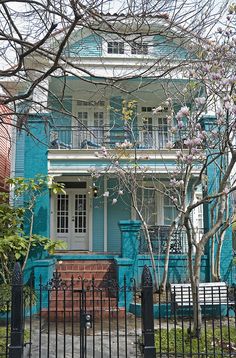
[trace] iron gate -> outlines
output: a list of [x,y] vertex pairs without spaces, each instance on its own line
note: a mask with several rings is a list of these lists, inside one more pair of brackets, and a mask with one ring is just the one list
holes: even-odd
[[[52,280],[46,286],[42,284],[42,277],[37,288],[31,279],[31,289],[28,296],[23,288],[21,268],[16,264],[13,276],[11,314],[8,309],[6,320],[6,348],[0,356],[15,358],[29,357],[36,358],[106,358],[110,357],[125,358],[132,357],[136,358],[142,355],[140,348],[142,346],[141,339],[142,332],[141,325],[141,318],[137,318],[140,311],[141,303],[140,292],[134,279],[127,280],[124,276],[123,285],[119,287],[116,281],[110,280],[100,282],[86,280],[80,277],[71,277],[69,281],[62,281],[59,271],[54,272]],[[129,313],[129,304],[132,299],[133,313]],[[11,333],[9,326],[11,320]],[[148,305],[152,310],[152,305]]]

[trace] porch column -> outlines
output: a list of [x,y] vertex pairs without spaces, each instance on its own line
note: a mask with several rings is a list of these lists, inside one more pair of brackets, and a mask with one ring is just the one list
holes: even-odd
[[129,312],[129,306],[132,300],[133,296],[133,292],[131,288],[133,280],[132,279],[137,277],[137,267],[139,248],[139,235],[141,224],[141,222],[137,220],[122,220],[118,223],[120,228],[121,234],[121,257],[115,258],[117,273],[118,287],[125,287],[125,289],[119,291],[119,308],[125,307]]
[[135,260],[138,254],[139,246],[139,240],[138,238],[141,226],[141,222],[138,220],[122,220],[118,223],[120,228],[121,234],[121,257]]

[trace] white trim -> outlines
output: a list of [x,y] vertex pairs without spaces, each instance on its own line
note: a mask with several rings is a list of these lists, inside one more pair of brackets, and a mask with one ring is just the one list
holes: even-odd
[[90,189],[88,194],[89,206],[89,218],[88,216],[89,224],[89,251],[92,251],[93,249],[93,197],[91,187],[92,189],[92,180],[91,178],[87,178],[87,183]]
[[[69,166],[57,168],[55,167],[49,167],[48,174],[51,175],[60,176],[60,174],[85,174],[91,170],[91,165],[86,164],[83,166],[78,167],[76,166]],[[176,170],[176,166],[170,166],[166,167],[162,166],[155,165],[157,166],[146,166],[147,170],[144,172],[147,174],[151,174],[155,173],[162,174],[165,176],[175,171]],[[100,167],[100,173],[104,174],[107,173],[107,165],[104,165]],[[196,168],[196,169],[192,171],[192,175],[194,176],[199,174],[200,170]],[[115,169],[111,169],[113,170],[109,170],[109,173],[116,173]],[[137,173],[143,173],[143,170],[138,170]]]
[[[88,250],[92,252],[93,244],[93,198],[91,190],[92,185],[92,181],[91,177],[85,176],[81,176],[79,177],[80,181],[86,181],[87,185],[87,189],[86,189],[88,197],[88,211],[89,209],[88,216]],[[55,219],[56,219],[55,213],[56,211],[56,195],[54,194],[50,193],[50,226],[49,224],[50,230],[50,239],[55,239],[56,237],[55,229],[56,229]],[[66,176],[60,175],[55,178],[56,181],[65,182],[72,182],[78,180],[78,176]],[[65,189],[68,193],[77,191],[76,190],[76,188],[70,188],[72,189],[67,188],[69,189]],[[78,190],[80,190],[79,187]]]
[[[108,236],[107,233],[108,235],[107,218],[107,198],[108,197],[104,196],[104,252],[107,252],[107,240]],[[105,175],[104,180],[104,192],[108,191],[107,190],[107,178]]]
[[55,195],[52,195],[51,191],[50,193],[50,223],[49,228],[50,226],[50,235],[49,235],[51,240],[55,239],[55,218],[54,214],[55,208]]

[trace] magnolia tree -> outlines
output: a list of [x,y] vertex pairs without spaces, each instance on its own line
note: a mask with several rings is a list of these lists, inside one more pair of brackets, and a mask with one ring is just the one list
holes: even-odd
[[[188,43],[190,31],[197,38],[211,30],[222,12],[227,1],[222,1],[222,5],[215,6],[219,2],[215,0],[204,0],[193,2],[188,0],[132,1],[125,0],[121,2],[107,0],[75,1],[62,0],[42,2],[31,2],[24,0],[19,3],[11,0],[2,0],[0,12],[0,58],[0,104],[10,106],[9,114],[14,114],[11,124],[21,130],[31,132],[28,123],[29,113],[44,113],[54,109],[47,100],[49,96],[56,99],[61,105],[61,111],[73,117],[73,113],[64,105],[63,98],[68,95],[67,77],[72,76],[87,83],[93,83],[96,78],[96,84],[102,87],[101,92],[109,85],[127,92],[123,87],[115,71],[107,76],[98,74],[92,67],[88,67],[80,53],[86,50],[85,44],[81,44],[77,57],[70,56],[67,49],[74,43],[76,33],[83,29],[89,34],[104,37],[108,35],[116,36],[129,45],[138,46],[145,36],[161,36],[163,46],[173,40],[179,45],[171,51],[174,58],[180,47]],[[158,76],[163,77],[177,67],[164,53],[157,60],[146,65],[144,70],[140,69],[139,76],[153,75],[153,71],[160,63]],[[48,81],[51,76],[64,78],[63,90],[60,96],[49,89]],[[137,76],[136,70],[131,71],[121,76],[123,80]],[[1,123],[5,123],[7,113],[1,113]],[[183,58],[178,64],[178,67],[187,64]],[[41,117],[47,125],[48,117]],[[153,24],[161,25],[152,30]],[[137,87],[143,86],[140,82]],[[75,115],[74,120],[79,120]],[[163,37],[166,32],[167,38]],[[101,45],[97,44],[98,50]]]
[[[117,177],[118,185],[117,193],[126,190],[131,196],[132,205],[138,217],[142,222],[153,266],[155,266],[148,226],[142,212],[137,193],[140,188],[145,188],[144,179],[152,181],[152,188],[146,189],[160,192],[171,200],[176,210],[176,216],[170,226],[166,249],[165,270],[161,285],[162,289],[166,285],[170,246],[174,229],[179,226],[185,229],[188,245],[188,268],[192,291],[194,315],[193,335],[198,336],[201,331],[202,317],[198,294],[198,289],[200,281],[201,261],[206,247],[210,242],[212,259],[211,268],[212,280],[221,280],[220,267],[221,251],[225,233],[232,223],[231,196],[236,189],[235,178],[236,149],[234,142],[236,127],[235,83],[236,79],[234,72],[235,48],[236,39],[231,28],[231,24],[236,10],[234,6],[229,9],[230,13],[227,18],[227,25],[224,30],[219,28],[215,40],[202,44],[202,53],[199,61],[193,61],[189,66],[187,73],[189,78],[186,82],[180,110],[175,114],[174,109],[174,102],[176,98],[169,98],[154,109],[157,114],[166,104],[170,109],[169,122],[170,138],[165,147],[175,154],[175,168],[171,170],[166,169],[166,176],[168,183],[162,183],[155,173],[150,173],[148,165],[148,156],[138,149],[138,142],[137,135],[133,130],[133,124],[131,119],[134,101],[123,112],[130,139],[116,145],[116,151],[109,151],[104,147],[96,154],[109,159],[107,172]],[[199,229],[194,222],[194,215],[197,207],[207,205],[209,212],[209,225],[205,226],[204,231],[199,236]],[[154,275],[156,287],[160,283],[154,268]],[[115,205],[119,196],[112,201]],[[195,196],[200,190],[201,196]],[[145,158],[147,165],[142,162]]]

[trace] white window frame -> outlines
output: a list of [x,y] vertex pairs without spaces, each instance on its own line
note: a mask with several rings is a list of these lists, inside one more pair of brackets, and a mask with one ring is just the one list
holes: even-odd
[[[110,34],[105,37],[104,37],[102,45],[102,52],[103,56],[108,57],[127,57],[136,58],[149,57],[152,55],[153,41],[153,36],[144,36],[137,40],[133,36],[129,36],[126,41],[122,38],[115,34]],[[123,42],[124,44],[124,53],[122,54],[108,53],[108,43],[111,42]],[[132,46],[132,40],[136,41],[135,42],[134,45],[136,44],[138,45],[144,43],[142,44],[147,44],[148,48],[148,54],[132,54],[132,48],[135,46]]]
[[[155,115],[152,110],[150,111],[143,111],[143,108],[149,109],[153,109],[157,107],[157,104],[156,106],[151,102],[146,102],[142,104],[140,102],[138,105],[138,128],[146,126],[144,122],[145,116],[145,112],[147,117],[152,119],[152,124],[147,123],[147,127],[150,126],[154,127],[156,130],[158,126],[159,127],[158,121],[162,119],[165,119],[170,115],[171,111],[166,107],[164,107],[164,111],[157,112]],[[152,141],[154,141],[150,144],[150,148],[151,148],[155,147],[155,143],[159,145],[159,142],[167,142],[171,140],[171,134],[167,129],[167,138],[165,138],[165,136],[164,131],[162,136],[160,137],[158,136],[162,134],[154,131],[153,130],[154,138],[152,135]],[[139,131],[139,140],[142,146],[145,144],[145,131]],[[170,126],[169,125],[166,119],[166,126]],[[165,148],[164,144],[161,148],[161,150]],[[162,127],[161,125],[160,128]]]

